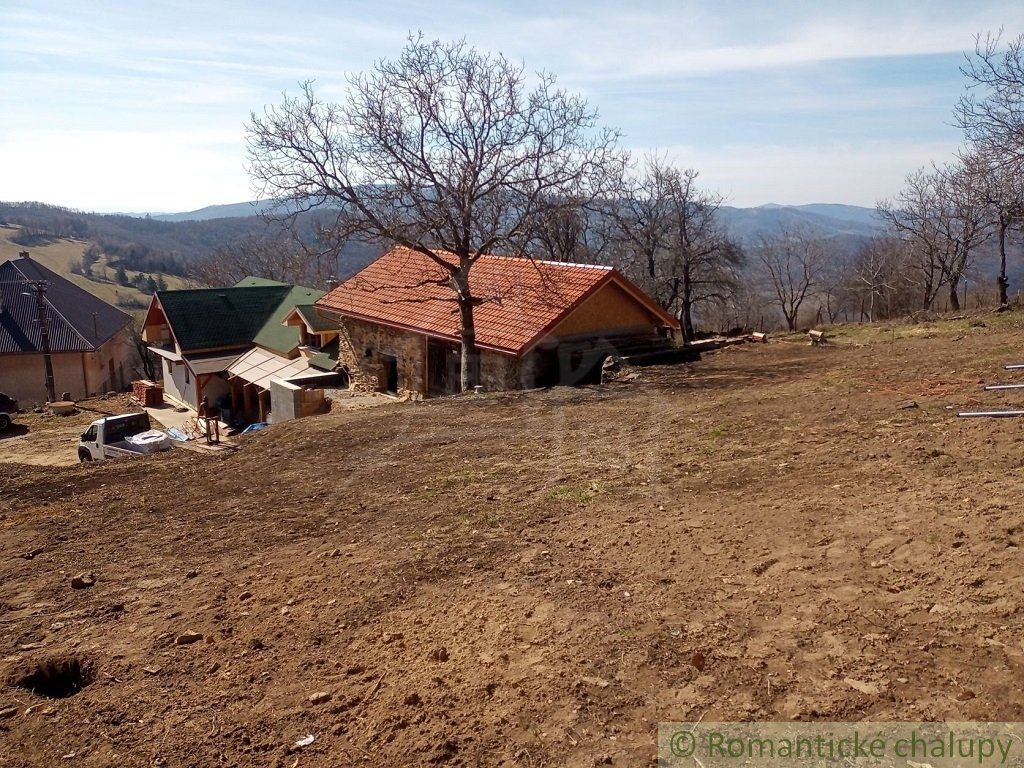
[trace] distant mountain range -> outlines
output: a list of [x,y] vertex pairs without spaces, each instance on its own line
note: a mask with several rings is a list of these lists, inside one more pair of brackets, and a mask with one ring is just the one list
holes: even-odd
[[801,227],[816,231],[827,236],[858,239],[871,237],[883,230],[884,224],[874,209],[840,204],[812,204],[793,206],[768,204],[750,208],[724,206],[720,209],[724,222],[733,236],[742,242],[749,243],[762,235],[774,234],[786,228]]
[[[749,208],[723,206],[720,213],[733,236],[739,240],[748,243],[765,234],[771,234],[790,227],[804,227],[815,230],[827,236],[856,239],[870,237],[882,230],[883,224],[874,209],[842,204],[812,204],[793,206],[768,204]],[[257,201],[209,206],[189,212],[149,215],[154,220],[171,222],[202,221],[225,218],[239,218],[258,215],[266,209],[267,204]]]
[[187,212],[173,213],[156,213],[148,214],[149,218],[156,220],[173,222],[192,221],[203,221],[226,218],[239,218],[259,215],[268,208],[268,204],[258,201],[250,201],[231,204],[213,205]]
[[[32,250],[65,238],[80,242],[83,253],[88,245],[107,256],[107,265],[137,272],[189,277],[191,262],[248,239],[260,237],[268,231],[268,223],[259,216],[268,204],[249,202],[212,206],[189,212],[157,214],[95,214],[39,203],[0,203],[0,224],[18,230],[9,234],[9,241]],[[734,238],[745,246],[755,245],[760,236],[799,226],[832,239],[837,259],[883,229],[873,209],[844,205],[814,204],[797,206],[769,205],[747,208],[722,206],[720,216]],[[345,277],[357,271],[379,254],[379,247],[353,242],[343,246],[333,273]],[[301,231],[313,231],[317,225],[328,225],[334,218],[332,210],[324,209],[303,213]]]

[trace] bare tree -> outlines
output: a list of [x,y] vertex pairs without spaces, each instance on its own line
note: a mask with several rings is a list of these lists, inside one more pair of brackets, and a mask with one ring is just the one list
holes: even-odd
[[982,162],[977,156],[964,154],[958,162],[946,164],[937,170],[941,178],[940,200],[943,204],[941,209],[940,224],[946,245],[943,267],[949,290],[949,303],[952,310],[960,310],[959,287],[965,276],[972,267],[978,249],[991,235],[988,201],[986,195]]
[[854,300],[850,284],[850,275],[852,268],[849,255],[844,247],[843,252],[834,252],[822,267],[817,292],[819,307],[818,314],[820,319],[823,310],[827,323],[837,323],[841,318],[848,319]]
[[494,251],[525,255],[532,238],[553,218],[579,207],[611,190],[626,159],[617,147],[618,133],[597,127],[597,115],[584,99],[557,89],[553,75],[541,73],[530,87],[523,68],[500,55],[483,54],[461,42],[431,42],[412,37],[397,59],[378,61],[370,71],[350,77],[344,104],[334,104],[318,99],[310,82],[303,84],[300,94],[251,117],[248,133],[249,170],[260,197],[277,201],[277,212],[285,222],[297,211],[334,206],[339,212],[332,229],[339,237],[356,236],[379,244],[401,244],[425,256],[437,269],[422,280],[451,287],[459,316],[462,347],[461,383],[464,390],[476,384],[480,373],[473,309],[487,298],[472,295],[470,270],[483,254]]
[[930,307],[943,283],[948,287],[950,309],[960,310],[959,289],[964,276],[972,266],[978,247],[990,236],[990,221],[983,173],[979,169],[978,156],[966,154],[955,162],[933,167],[930,171],[922,169],[909,175],[904,188],[892,202],[884,201],[878,204],[879,212],[895,230],[915,243],[915,249],[922,257],[917,266],[922,277],[924,308]]
[[912,271],[907,268],[913,258],[909,244],[900,238],[887,235],[881,235],[873,238],[855,252],[849,266],[847,288],[857,304],[858,320],[872,322],[908,313],[915,308],[917,287],[914,283]]
[[914,256],[911,266],[916,275],[916,281],[920,287],[921,309],[930,309],[944,281],[945,242],[942,235],[941,216],[941,187],[939,175],[920,169],[908,175],[903,188],[894,199],[879,201],[877,211],[895,233],[909,242]]
[[550,217],[536,233],[529,249],[538,256],[552,261],[588,264],[606,264],[613,258],[611,254],[614,243],[611,220],[600,210],[592,210],[581,206],[575,209],[566,209]]
[[1024,164],[1024,34],[1004,44],[1000,33],[976,37],[975,51],[969,55],[961,71],[967,79],[967,90],[958,103],[957,117],[968,141],[984,155],[1000,165],[1004,164],[1020,167]]
[[678,172],[657,155],[649,155],[644,160],[638,176],[626,184],[609,211],[616,224],[617,252],[616,262],[664,308],[670,307],[670,298],[665,292],[658,258],[668,249],[671,235],[672,191]]
[[1006,306],[1008,302],[1007,252],[1006,248],[1009,234],[1012,230],[1019,229],[1024,225],[1024,167],[979,155],[977,161],[970,166],[980,176],[978,180],[998,242],[1000,268],[997,280],[1000,306]]
[[139,318],[134,318],[128,328],[128,338],[135,352],[138,361],[142,368],[143,373],[146,379],[153,381],[157,380],[157,369],[153,354],[149,349],[149,344],[143,339],[142,334],[141,322]]
[[727,234],[718,216],[723,197],[698,188],[698,172],[692,169],[680,170],[669,165],[655,155],[647,159],[642,173],[627,195],[625,204],[616,205],[614,214],[623,243],[626,271],[650,292],[663,307],[676,313],[683,331],[684,342],[695,339],[694,313],[699,307],[710,302],[725,302],[736,287],[739,269],[744,261],[743,251]]
[[826,249],[825,241],[804,229],[792,228],[775,235],[763,235],[753,250],[770,285],[775,302],[779,307],[790,331],[796,330],[800,311],[805,300],[819,282],[825,261]]
[[671,253],[670,257],[673,293],[678,293],[678,314],[686,342],[692,341],[695,337],[693,318],[694,309],[710,301],[724,302],[735,288],[738,280],[738,271],[744,261],[743,250],[726,233],[718,214],[723,198],[719,195],[699,189],[695,184],[699,174],[691,169],[679,174],[673,189],[673,204]]
[[237,242],[220,247],[210,254],[195,261],[190,268],[191,277],[198,284],[208,286],[230,286],[249,275],[287,283],[315,287],[323,287],[338,271],[337,249],[331,244],[314,242],[310,245],[284,232],[250,236]]

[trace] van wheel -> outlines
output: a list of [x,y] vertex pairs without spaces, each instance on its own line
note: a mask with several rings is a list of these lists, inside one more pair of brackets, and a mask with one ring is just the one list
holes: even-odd
[[79,459],[81,463],[91,462],[92,458],[91,453],[85,450],[79,450]]
[[5,413],[0,413],[0,432],[1,432],[9,428],[11,424],[11,420],[9,415]]

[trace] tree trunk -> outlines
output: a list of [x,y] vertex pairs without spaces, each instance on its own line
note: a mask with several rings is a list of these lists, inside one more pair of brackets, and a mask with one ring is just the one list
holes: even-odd
[[1006,234],[1008,226],[1006,220],[1001,220],[999,234],[1000,270],[998,279],[999,297],[1000,306],[1006,306],[1008,303],[1008,280],[1006,272],[1007,263],[1005,246],[1006,242]]
[[695,335],[692,317],[692,289],[689,268],[683,270],[682,283],[682,293],[680,302],[681,306],[681,322],[684,344],[690,344],[694,339]]
[[950,311],[959,311],[961,308],[960,298],[958,293],[959,283],[959,279],[950,278],[949,291]]
[[466,392],[472,390],[479,382],[479,352],[476,344],[474,314],[474,303],[469,284],[468,275],[469,264],[465,266],[452,277],[456,288],[460,320],[461,355],[460,376],[461,391]]

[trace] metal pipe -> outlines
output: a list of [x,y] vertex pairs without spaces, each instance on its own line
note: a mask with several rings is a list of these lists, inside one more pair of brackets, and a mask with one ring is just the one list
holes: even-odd
[[963,412],[957,413],[958,417],[980,417],[1001,418],[1024,417],[1024,410],[1009,410],[1005,411],[993,411],[971,412]]
[[1004,365],[1004,369],[1009,370],[1024,369],[1024,364],[1008,364]]
[[990,385],[984,386],[984,390],[989,391],[1003,390],[1020,389],[1024,389],[1024,383],[1020,383],[1016,384],[1010,384]]

